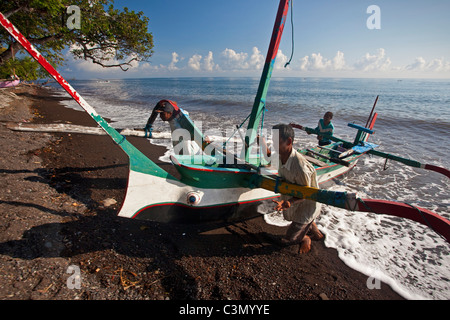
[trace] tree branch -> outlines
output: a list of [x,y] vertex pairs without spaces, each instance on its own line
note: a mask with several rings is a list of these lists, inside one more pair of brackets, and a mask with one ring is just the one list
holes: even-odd
[[21,10],[26,7],[21,6],[23,7],[19,7],[15,9],[5,13],[4,15],[6,19],[7,18],[8,19],[9,17],[17,12],[21,11]]
[[17,6],[16,8],[11,10],[4,13],[3,14],[7,19],[12,15],[18,12],[23,10],[25,11],[29,11],[29,6],[31,2],[31,0],[28,0],[20,5],[18,1],[14,1],[16,6]]
[[95,59],[94,57],[90,56],[84,59],[87,60],[87,58],[91,59],[93,63],[100,65],[105,68],[120,67],[120,68],[122,71],[126,71],[130,68],[126,68],[123,66],[130,66],[131,68],[131,62],[139,60],[138,59],[137,57],[133,58],[127,62],[125,62],[117,64],[112,64],[108,65]]

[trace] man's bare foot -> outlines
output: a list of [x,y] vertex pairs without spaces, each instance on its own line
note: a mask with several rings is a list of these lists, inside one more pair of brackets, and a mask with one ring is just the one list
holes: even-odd
[[313,222],[310,230],[311,232],[311,239],[317,241],[323,239],[324,236],[323,235],[319,230],[315,222]]
[[309,236],[305,236],[300,244],[299,250],[299,254],[301,254],[308,253],[311,249],[311,238]]
[[317,233],[313,232],[312,231],[311,239],[315,241],[318,241],[324,238],[323,234],[319,231]]

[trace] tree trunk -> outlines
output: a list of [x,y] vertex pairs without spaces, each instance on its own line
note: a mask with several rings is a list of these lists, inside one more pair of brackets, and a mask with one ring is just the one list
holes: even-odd
[[[10,44],[7,50],[1,54],[0,55],[0,65],[1,65],[7,61],[12,58],[14,58],[15,54],[13,53],[17,53],[17,51],[21,49],[21,45],[18,42],[14,41],[14,42]],[[33,45],[37,45],[42,44],[49,41],[54,40],[62,36],[63,35],[51,35],[53,36],[48,36],[33,40],[34,39],[28,39]]]
[[13,53],[17,52],[21,47],[19,43],[15,42],[13,42],[13,43],[9,45],[8,49],[1,54],[0,55],[0,65],[4,64],[7,61],[15,56]]

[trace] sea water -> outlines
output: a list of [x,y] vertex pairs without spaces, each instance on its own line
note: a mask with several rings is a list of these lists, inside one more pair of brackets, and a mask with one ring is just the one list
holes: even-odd
[[[293,122],[314,128],[327,110],[334,113],[335,136],[352,142],[357,132],[346,124],[353,123],[365,126],[375,100],[380,95],[375,110],[378,114],[374,135],[368,141],[381,145],[378,150],[429,164],[450,168],[450,80],[382,79],[281,78],[272,78],[267,98],[264,127],[270,129],[275,124]],[[383,215],[348,211],[323,205],[322,213],[317,220],[318,227],[325,235],[325,246],[337,249],[340,258],[349,266],[367,275],[367,286],[376,291],[378,281],[384,281],[405,298],[412,299],[450,299],[450,266],[449,245],[442,237],[426,226],[409,220]],[[115,128],[143,128],[155,104],[162,99],[175,100],[203,130],[218,129],[225,133],[232,131],[250,114],[260,79],[253,78],[153,78],[143,79],[70,81],[74,87],[99,114],[112,120]],[[329,190],[356,192],[360,198],[383,199],[403,202],[429,209],[449,219],[450,198],[449,194],[450,180],[443,175],[430,171],[408,167],[402,164],[366,155],[351,172],[341,177]],[[295,146],[299,148],[312,147],[318,144],[315,136],[296,130]],[[287,224],[281,217],[274,213],[266,216],[266,222],[274,224]],[[168,131],[170,126],[158,119],[155,123],[155,131]],[[68,101],[66,105],[79,109],[74,101]],[[170,149],[170,141],[152,141],[166,145]]]

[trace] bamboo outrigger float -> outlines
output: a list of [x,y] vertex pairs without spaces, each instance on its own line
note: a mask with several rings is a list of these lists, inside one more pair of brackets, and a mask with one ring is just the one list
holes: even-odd
[[[450,242],[450,221],[429,210],[397,202],[359,198],[353,193],[329,191],[287,183],[279,179],[274,173],[262,174],[259,160],[253,164],[250,154],[250,147],[254,142],[264,113],[266,96],[275,60],[289,7],[290,0],[280,0],[278,11],[264,68],[247,129],[245,155],[241,165],[228,167],[220,166],[213,159],[224,155],[202,157],[200,164],[192,164],[192,158],[173,157],[172,161],[183,178],[178,179],[166,172],[145,156],[102,118],[48,62],[13,25],[0,12],[0,23],[49,73],[79,104],[129,157],[129,177],[125,200],[118,215],[122,217],[168,222],[186,222],[225,219],[231,220],[246,218],[268,212],[267,203],[283,194],[291,195],[295,197],[309,199],[333,206],[353,211],[370,212],[398,216],[416,221],[432,228]],[[349,170],[353,167],[360,156],[366,153],[382,156],[380,152],[373,150],[376,146],[367,142],[367,138],[371,134],[376,115],[368,127],[356,127],[358,133],[354,143],[339,140],[330,152],[337,152],[339,146],[347,148],[349,158],[326,155],[330,159],[322,158],[324,165],[315,164],[318,173],[326,167],[336,167],[323,175],[325,180]],[[319,153],[319,157],[324,157],[324,152],[311,150],[310,154]],[[448,175],[448,169],[440,168],[435,170]],[[432,170],[438,167],[427,165],[419,166]]]

